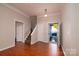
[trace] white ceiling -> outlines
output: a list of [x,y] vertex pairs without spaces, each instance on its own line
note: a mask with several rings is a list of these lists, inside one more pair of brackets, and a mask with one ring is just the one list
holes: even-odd
[[44,9],[47,9],[47,12],[48,14],[53,13],[59,13],[61,11],[62,5],[62,4],[49,3],[11,3],[10,5],[15,7],[16,8],[20,10],[26,14],[28,14],[30,16],[39,15],[43,15],[44,13]]

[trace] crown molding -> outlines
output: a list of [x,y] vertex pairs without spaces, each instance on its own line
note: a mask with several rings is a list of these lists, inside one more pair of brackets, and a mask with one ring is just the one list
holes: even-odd
[[26,17],[26,16],[30,17],[29,16],[18,9],[13,6],[10,5],[6,3],[1,4],[8,8],[22,15]]

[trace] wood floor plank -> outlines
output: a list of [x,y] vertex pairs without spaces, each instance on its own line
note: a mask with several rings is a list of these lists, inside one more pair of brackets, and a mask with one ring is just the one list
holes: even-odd
[[63,52],[62,51],[61,46],[59,49],[56,44],[48,43],[38,42],[33,45],[30,46],[20,42],[18,42],[15,47],[11,48],[8,49],[0,52],[0,56],[64,56]]

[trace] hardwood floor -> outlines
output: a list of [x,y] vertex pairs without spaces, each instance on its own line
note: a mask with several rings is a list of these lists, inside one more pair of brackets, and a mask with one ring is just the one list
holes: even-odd
[[16,43],[16,46],[14,47],[0,52],[0,56],[64,56],[64,55],[61,48],[58,48],[56,44],[51,44],[53,43],[47,44],[49,43],[38,42],[33,45],[30,46],[20,42]]

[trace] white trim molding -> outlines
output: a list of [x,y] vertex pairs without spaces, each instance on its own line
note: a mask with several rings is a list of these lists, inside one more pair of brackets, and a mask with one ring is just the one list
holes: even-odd
[[35,44],[36,43],[40,41],[37,40],[32,42],[31,40],[31,45]]
[[1,51],[14,47],[15,47],[14,43],[13,45],[11,45],[1,49],[0,50]]
[[18,9],[11,5],[6,3],[1,4],[8,8],[22,15],[26,17],[26,16],[30,17],[29,16]]
[[62,50],[65,56],[67,56],[65,51],[63,47],[62,46]]
[[[14,26],[16,22],[21,22],[23,25],[23,38],[22,42],[24,43],[25,42],[24,33],[24,29],[25,25],[23,21],[22,20],[14,19]],[[14,32],[15,32],[15,31],[14,30]]]

